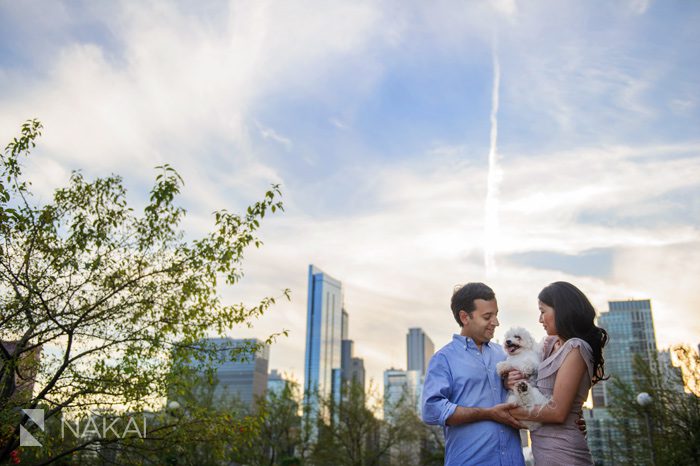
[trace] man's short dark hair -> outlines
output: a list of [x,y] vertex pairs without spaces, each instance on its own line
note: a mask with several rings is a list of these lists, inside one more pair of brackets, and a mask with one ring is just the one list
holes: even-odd
[[474,301],[477,299],[482,299],[486,301],[490,301],[495,299],[495,293],[491,288],[483,283],[475,282],[477,283],[469,283],[454,290],[451,301],[451,308],[455,319],[459,326],[463,326],[458,313],[462,310],[466,311],[470,317],[475,309],[475,305]]

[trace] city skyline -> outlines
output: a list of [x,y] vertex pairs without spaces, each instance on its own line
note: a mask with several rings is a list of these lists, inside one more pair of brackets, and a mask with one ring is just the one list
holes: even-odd
[[343,282],[346,308],[351,311],[356,356],[364,359],[367,377],[380,386],[384,368],[405,366],[405,330],[420,326],[440,349],[458,330],[448,305],[454,285],[483,280],[497,291],[501,322],[496,339],[512,326],[524,326],[538,338],[545,334],[538,323],[537,294],[548,282],[568,280],[586,292],[600,314],[610,300],[651,299],[659,347],[682,342],[696,346],[700,339],[700,298],[696,285],[700,272],[700,119],[700,64],[693,46],[699,39],[700,4],[693,2],[637,0],[606,2],[493,0],[482,2],[446,1],[428,4],[385,1],[321,1],[276,3],[262,2],[48,2],[4,2],[0,7],[0,143],[8,143],[26,119],[37,117],[45,129],[25,167],[40,202],[48,202],[54,189],[66,184],[73,168],[88,177],[121,175],[137,210],[148,196],[157,165],[171,164],[186,181],[178,204],[187,209],[186,234],[192,238],[209,229],[214,209],[242,212],[274,183],[280,183],[286,211],[262,219],[260,233],[264,246],[246,253],[241,283],[222,290],[224,302],[254,304],[264,296],[281,297],[283,288],[292,290],[290,302],[280,299],[251,329],[239,328],[226,337],[263,339],[286,328],[290,332],[272,345],[270,365],[303,383],[307,264],[314,263]]

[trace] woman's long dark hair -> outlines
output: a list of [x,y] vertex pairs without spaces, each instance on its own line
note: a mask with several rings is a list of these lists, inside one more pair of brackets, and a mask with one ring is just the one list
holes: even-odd
[[567,282],[553,282],[544,288],[539,294],[538,298],[541,302],[554,309],[555,323],[558,335],[564,340],[576,337],[586,341],[592,349],[593,355],[593,371],[592,384],[606,379],[604,371],[604,361],[602,350],[608,339],[606,330],[595,325],[594,321],[596,313],[594,308],[586,296],[575,286]]

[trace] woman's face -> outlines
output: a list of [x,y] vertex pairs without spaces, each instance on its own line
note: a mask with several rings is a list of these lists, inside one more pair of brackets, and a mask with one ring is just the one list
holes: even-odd
[[538,305],[540,312],[539,322],[542,324],[548,336],[549,335],[558,335],[555,322],[555,309],[538,300]]

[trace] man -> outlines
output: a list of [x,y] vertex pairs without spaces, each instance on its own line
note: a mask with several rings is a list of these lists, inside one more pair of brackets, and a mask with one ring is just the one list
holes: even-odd
[[490,342],[499,323],[497,302],[493,290],[483,283],[469,283],[454,292],[451,302],[452,312],[461,329],[460,335],[453,335],[453,340],[437,352],[431,359],[426,375],[422,398],[422,418],[428,424],[438,424],[444,426],[445,440],[445,466],[482,465],[521,466],[525,464],[518,431],[523,426],[508,413],[516,405],[504,403],[507,393],[495,369],[496,364],[507,357],[500,346]]

